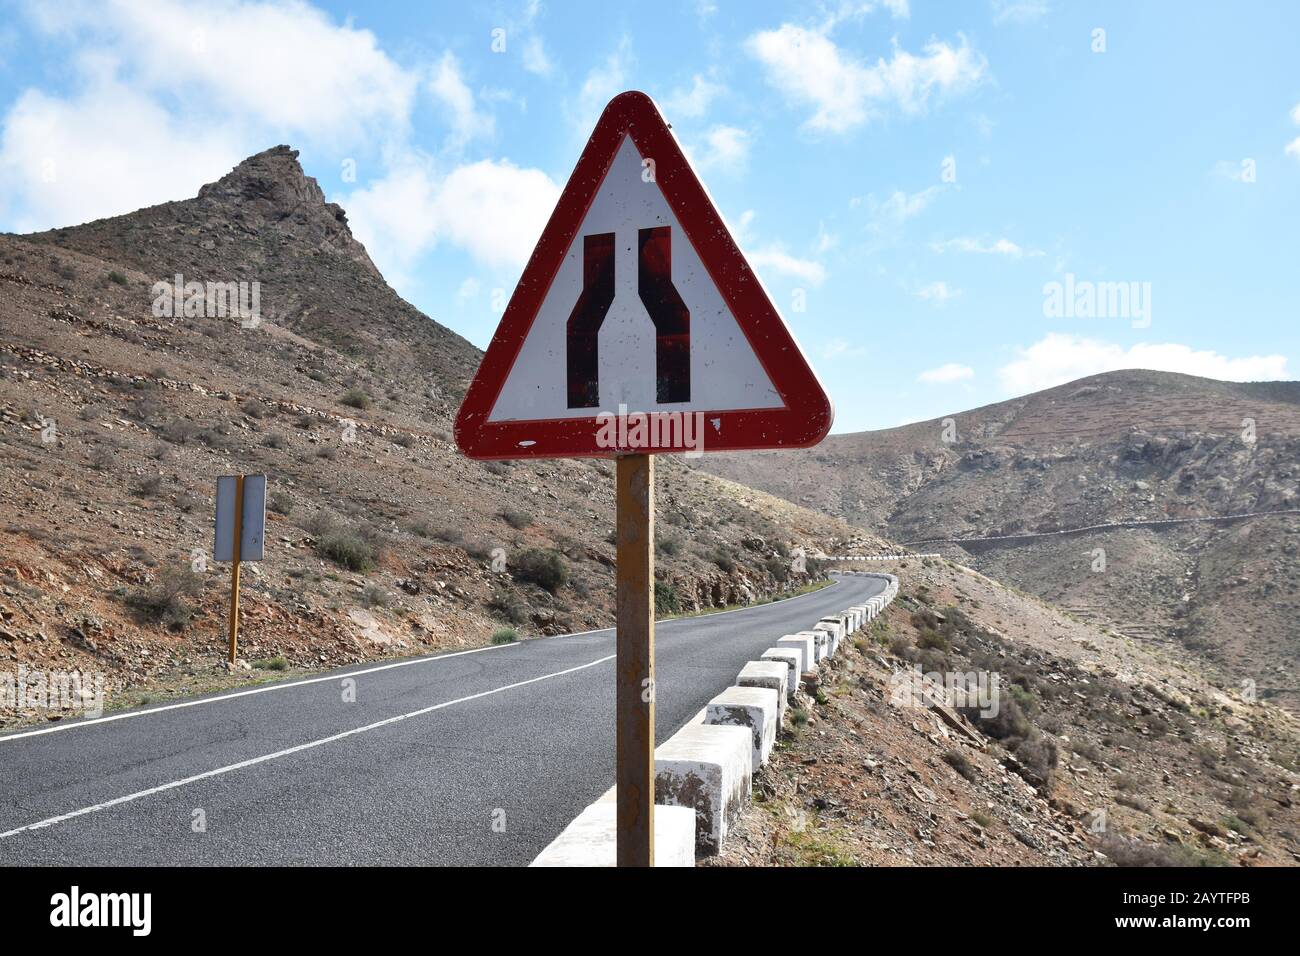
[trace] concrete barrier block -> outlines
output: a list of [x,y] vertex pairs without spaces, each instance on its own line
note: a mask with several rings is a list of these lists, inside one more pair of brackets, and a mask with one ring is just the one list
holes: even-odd
[[844,629],[841,621],[824,619],[813,625],[813,629],[826,632],[829,636],[829,646],[827,656],[832,656],[837,652],[840,641],[844,636]]
[[[531,867],[612,867],[616,865],[616,807],[611,791],[589,806],[562,831],[531,863]],[[696,833],[696,813],[693,807],[673,806],[656,806],[654,813],[654,850],[656,867],[693,867],[695,863]]]
[[748,728],[752,738],[752,772],[756,772],[766,762],[775,743],[780,710],[780,694],[773,689],[754,687],[730,687],[712,699],[707,706],[707,721],[709,725],[732,725]]
[[740,687],[753,687],[768,688],[778,692],[778,701],[777,732],[781,727],[787,704],[789,668],[783,661],[775,661],[762,660],[748,662],[741,670],[735,684]]
[[828,631],[819,629],[814,630],[798,632],[796,636],[809,636],[813,638],[815,652],[814,659],[817,664],[831,656],[831,636]]
[[805,632],[797,634],[782,636],[777,642],[777,648],[792,648],[800,652],[801,660],[799,667],[799,673],[815,671],[816,664],[819,659],[817,655],[817,636]]
[[698,852],[710,855],[717,852],[749,799],[752,780],[752,733],[747,727],[691,724],[685,727],[655,750],[655,801],[657,805],[691,807],[695,812],[695,844]]
[[762,653],[762,660],[778,661],[787,665],[786,692],[789,697],[793,697],[800,687],[803,653],[798,649],[790,646],[770,648]]

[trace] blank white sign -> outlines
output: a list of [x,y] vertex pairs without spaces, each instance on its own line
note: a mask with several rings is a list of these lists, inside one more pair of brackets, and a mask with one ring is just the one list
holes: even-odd
[[[265,514],[267,479],[265,474],[245,476],[244,482],[240,555],[241,561],[260,561],[264,559]],[[217,482],[214,562],[231,562],[234,557],[234,521],[236,494],[236,476],[221,476]]]

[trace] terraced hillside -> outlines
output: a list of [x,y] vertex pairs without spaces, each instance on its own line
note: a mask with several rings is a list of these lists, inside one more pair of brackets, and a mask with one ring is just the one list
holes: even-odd
[[815,450],[709,456],[699,466],[926,550],[938,550],[1035,594],[1100,619],[1134,637],[1175,645],[1212,661],[1236,681],[1252,681],[1260,693],[1300,704],[1300,589],[1300,516],[1291,513],[1234,522],[1206,522],[959,545],[929,540],[1034,534],[1135,519],[1207,516],[1295,510],[1300,503],[1300,383],[1227,383],[1168,373],[1125,371],[1099,375],[1017,399],[938,419],[883,431],[833,436]]

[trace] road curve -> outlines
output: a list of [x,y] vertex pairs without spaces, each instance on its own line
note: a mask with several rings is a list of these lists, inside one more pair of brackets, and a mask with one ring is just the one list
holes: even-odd
[[[525,865],[614,780],[614,634],[610,629],[444,655],[339,670],[312,678],[19,731],[0,738],[0,865]],[[775,640],[883,590],[882,579],[850,576],[812,594],[747,609],[661,623],[656,627],[657,739],[665,740]]]

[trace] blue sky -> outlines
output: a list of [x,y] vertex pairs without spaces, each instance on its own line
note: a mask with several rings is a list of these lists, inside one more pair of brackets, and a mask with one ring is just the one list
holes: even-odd
[[[0,3],[0,230],[28,231],[110,215],[194,193],[250,153],[284,141],[300,149],[303,165],[349,213],[355,231],[399,293],[482,347],[602,105],[618,91],[637,88],[655,97],[834,399],[840,433],[938,416],[1115,367],[1155,367],[1238,380],[1294,378],[1300,361],[1300,57],[1300,4],[878,0],[874,3],[480,3],[127,2]],[[1080,296],[1109,289],[1111,308],[1089,315]],[[1075,306],[1052,311],[1052,283]]]

